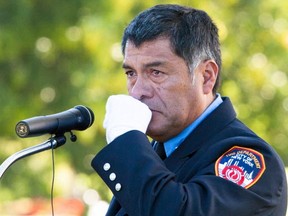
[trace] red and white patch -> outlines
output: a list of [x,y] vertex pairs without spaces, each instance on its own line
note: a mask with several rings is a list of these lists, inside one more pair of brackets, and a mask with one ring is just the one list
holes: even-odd
[[216,162],[215,166],[215,170],[216,176],[226,179],[235,183],[245,188],[249,188],[250,187],[257,182],[264,172],[266,168],[264,158],[262,154],[252,149],[242,147],[234,146],[222,155]]

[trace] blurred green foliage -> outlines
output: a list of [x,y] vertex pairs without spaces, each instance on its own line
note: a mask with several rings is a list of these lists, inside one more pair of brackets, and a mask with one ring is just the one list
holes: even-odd
[[[178,3],[202,9],[208,12],[219,27],[223,56],[222,85],[220,93],[228,96],[232,99],[240,119],[271,144],[281,156],[286,165],[288,164],[288,117],[288,85],[287,81],[288,47],[288,0],[249,1],[245,0],[207,1],[195,0],[171,1],[151,0],[147,1],[117,0],[73,0],[65,1],[51,0],[47,1],[33,0],[2,0],[0,4],[0,107],[0,160],[4,161],[7,157],[22,149],[45,141],[48,137],[42,137],[21,139],[16,136],[14,130],[15,124],[20,120],[39,115],[46,115],[66,110],[78,104],[86,105],[94,111],[96,118],[94,125],[86,131],[76,133],[79,139],[75,144],[69,141],[62,147],[55,150],[55,168],[56,174],[54,196],[77,197],[81,199],[84,192],[89,189],[97,190],[102,199],[109,201],[111,194],[90,165],[91,159],[105,144],[105,132],[102,126],[105,110],[105,101],[110,94],[126,93],[125,77],[121,67],[122,58],[120,46],[123,29],[135,15],[144,9],[159,3]],[[52,167],[51,150],[28,157],[17,162],[5,173],[0,182],[0,203],[25,197],[49,197],[52,183]]]

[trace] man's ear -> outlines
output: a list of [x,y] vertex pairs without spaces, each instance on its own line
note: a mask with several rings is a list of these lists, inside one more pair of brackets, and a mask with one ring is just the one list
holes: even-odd
[[203,93],[206,94],[212,93],[214,85],[215,85],[218,74],[218,66],[214,60],[207,60],[201,63],[203,64],[201,70],[202,68],[203,80]]

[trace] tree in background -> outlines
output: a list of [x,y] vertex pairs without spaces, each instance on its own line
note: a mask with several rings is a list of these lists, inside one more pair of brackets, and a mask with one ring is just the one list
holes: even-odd
[[[126,93],[125,76],[121,68],[122,58],[120,47],[122,32],[128,22],[138,13],[144,9],[159,3],[171,3],[176,1],[164,1],[98,0],[94,1],[82,0],[58,1],[20,0],[0,1],[0,124],[0,156],[1,162],[17,151],[44,141],[50,136],[21,139],[15,135],[14,128],[18,121],[32,116],[53,114],[80,104],[90,107],[94,111],[96,118],[94,125],[85,131],[76,133],[79,140],[75,143],[67,142],[64,146],[55,150],[55,164],[56,174],[54,195],[60,197],[75,197],[89,204],[84,195],[93,189],[99,193],[101,198],[108,201],[111,197],[110,192],[90,166],[91,159],[105,144],[105,132],[102,126],[105,110],[106,99],[110,94]],[[221,94],[230,96],[241,119],[274,147],[281,156],[286,165],[288,164],[288,147],[286,143],[288,139],[288,85],[287,81],[288,17],[287,12],[288,2],[283,0],[251,1],[230,0],[226,1],[179,1],[178,3],[205,10],[210,14],[219,28],[222,47],[223,62]],[[51,197],[52,165],[51,152],[47,151],[18,161],[5,173],[0,182],[0,203],[27,197]]]

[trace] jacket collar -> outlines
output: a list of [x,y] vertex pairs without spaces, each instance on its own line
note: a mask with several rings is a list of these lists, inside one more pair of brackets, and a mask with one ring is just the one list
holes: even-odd
[[165,161],[166,166],[172,171],[174,172],[186,161],[188,157],[192,156],[198,149],[207,144],[209,139],[213,136],[219,132],[228,124],[236,118],[236,114],[231,102],[228,97],[223,97],[223,102],[208,116],[203,121],[183,142]]

